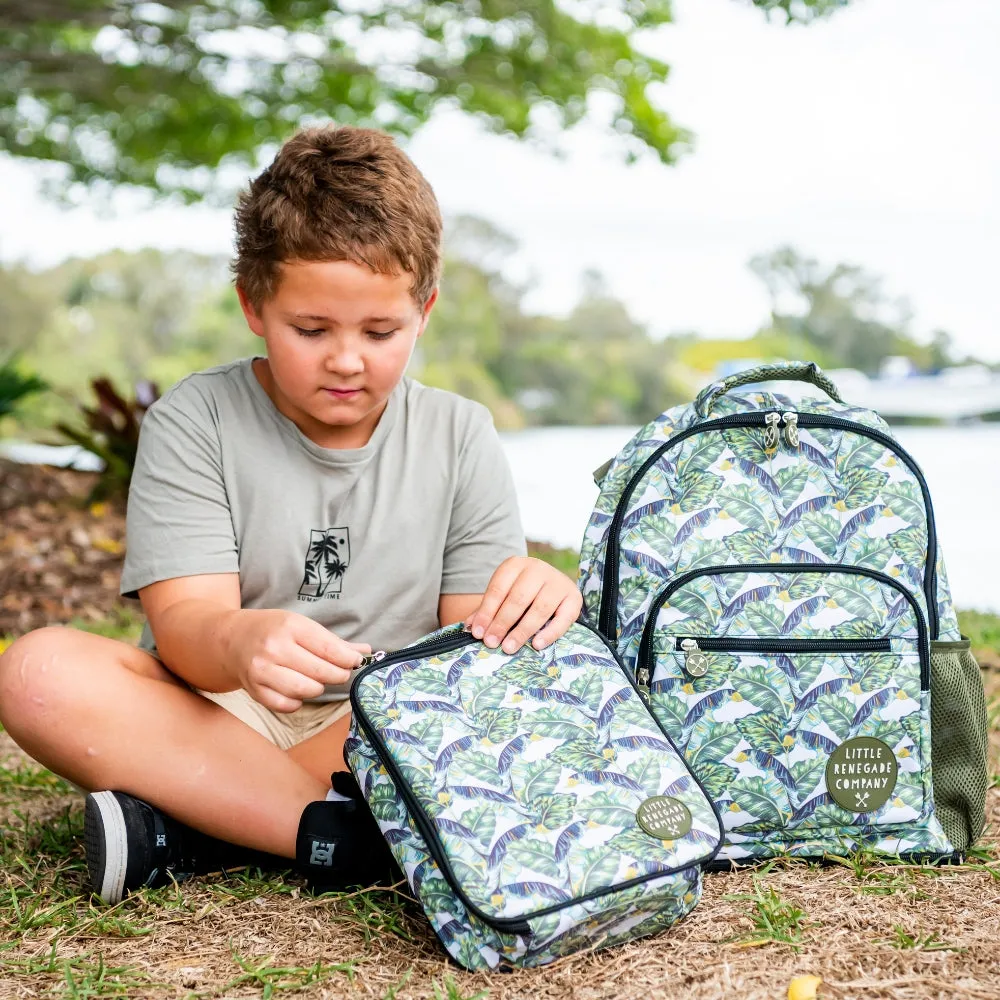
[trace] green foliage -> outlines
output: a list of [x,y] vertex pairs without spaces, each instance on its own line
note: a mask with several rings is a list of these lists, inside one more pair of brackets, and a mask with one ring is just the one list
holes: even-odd
[[579,555],[574,549],[558,549],[544,543],[532,542],[528,541],[528,555],[546,562],[555,567],[571,578],[575,580],[577,576]]
[[126,496],[131,478],[137,453],[140,423],[145,412],[160,395],[155,383],[144,381],[137,384],[134,398],[128,401],[118,393],[107,378],[95,378],[91,384],[98,403],[96,407],[80,406],[87,429],[75,428],[63,423],[56,424],[56,429],[67,438],[101,458],[106,464],[88,500]]
[[[455,107],[474,116],[495,132],[540,140],[579,121],[605,95],[607,125],[629,160],[648,150],[671,164],[690,139],[651,98],[668,77],[669,65],[644,53],[637,40],[672,20],[670,0],[610,0],[564,3],[549,0],[469,0],[357,3],[320,0],[181,0],[153,5],[135,0],[5,0],[0,14],[0,148],[14,155],[62,162],[68,167],[62,186],[131,183],[193,201],[214,189],[214,171],[223,165],[251,166],[298,124],[321,119],[386,128],[410,136],[440,106]],[[833,11],[847,0],[754,0],[764,12],[782,11],[787,21],[808,22]]]
[[192,371],[252,353],[256,338],[249,332],[228,280],[226,260],[192,253],[145,250],[132,253],[116,251],[85,259],[72,259],[43,271],[33,272],[19,266],[0,268],[0,310],[4,343],[20,353],[24,363],[44,377],[54,391],[28,398],[18,410],[19,435],[37,438],[59,422],[75,423],[78,416],[77,400],[90,393],[90,380],[100,375],[119,385],[131,385],[148,378],[165,387]]
[[441,987],[435,979],[433,983],[434,995],[434,1000],[485,1000],[489,995],[489,991],[484,989],[471,994],[466,994],[456,982],[451,974],[446,974]]
[[220,989],[223,995],[237,988],[262,988],[264,997],[271,997],[275,991],[296,991],[325,980],[335,973],[344,973],[353,982],[356,962],[347,962],[328,964],[318,961],[310,967],[286,966],[274,966],[274,956],[266,955],[256,958],[244,957],[230,944],[232,959],[241,971]]
[[805,911],[791,903],[784,901],[772,887],[765,888],[758,876],[752,876],[752,892],[726,895],[722,899],[752,903],[748,916],[753,928],[748,937],[738,939],[742,944],[759,945],[771,943],[788,945],[798,952],[803,939]]
[[223,164],[254,165],[259,151],[282,140],[298,123],[333,117],[337,122],[381,126],[409,136],[440,106],[458,107],[497,132],[538,138],[537,113],[564,129],[579,121],[598,92],[613,97],[609,126],[630,158],[649,148],[666,163],[672,162],[689,137],[650,101],[648,91],[666,79],[669,67],[633,46],[632,35],[670,22],[669,0],[609,0],[601,5],[561,4],[552,0],[341,4],[326,0],[218,0],[212,4],[183,0],[166,4],[97,0],[8,0],[0,9],[0,51],[6,52],[0,87],[0,148],[17,155],[67,163],[69,182],[135,184],[195,201],[211,186],[211,172]]
[[[605,290],[597,294],[593,275],[572,315],[564,319],[532,315],[521,307],[524,290],[506,280],[501,272],[514,241],[481,219],[457,219],[449,231],[442,291],[426,332],[419,340],[410,372],[425,383],[454,391],[487,405],[501,429],[531,424],[640,423],[690,394],[690,387],[678,385],[671,341],[654,341]],[[0,269],[0,307],[11,315],[4,339],[21,350],[24,363],[42,373],[55,391],[27,400],[17,414],[19,435],[37,438],[58,423],[75,424],[77,399],[90,392],[89,381],[100,374],[118,386],[149,378],[165,388],[188,373],[248,355],[263,345],[249,332],[228,279],[225,260],[189,253],[146,250],[136,253],[112,252],[87,260],[75,259],[37,274],[18,268]]]
[[452,254],[446,259],[440,297],[416,352],[413,371],[422,381],[465,394],[488,405],[500,427],[580,423],[613,424],[643,423],[665,407],[686,397],[689,387],[678,385],[670,341],[653,342],[644,328],[630,317],[625,305],[611,296],[598,274],[585,274],[579,302],[566,319],[526,314],[520,303],[525,290],[504,278],[503,269],[517,245],[509,236],[483,220],[460,216],[450,224],[446,244]]
[[[808,350],[800,356],[811,357],[824,367],[851,367],[875,375],[883,358],[893,355],[907,356],[920,368],[935,368],[947,363],[948,336],[938,330],[931,345],[918,344],[908,335],[909,307],[905,301],[888,301],[881,288],[880,279],[855,265],[842,263],[828,268],[787,245],[750,260],[750,269],[766,284],[772,300],[771,330],[759,333],[758,337],[773,334],[807,344]],[[784,312],[779,307],[779,300],[784,304],[791,295],[800,305],[796,312]]]
[[10,975],[14,978],[58,975],[64,980],[65,990],[62,995],[73,997],[127,997],[141,994],[149,996],[174,991],[170,984],[154,982],[146,972],[136,966],[106,964],[103,955],[86,954],[71,958],[58,958],[55,943],[44,957],[6,959],[4,963]]
[[794,22],[807,23],[826,17],[847,5],[848,0],[752,0],[755,6],[765,11],[769,18],[772,13],[780,11],[788,24]]
[[925,951],[963,951],[967,949],[953,946],[939,939],[938,933],[934,932],[925,935],[915,934],[909,934],[902,925],[893,924],[894,939],[890,944],[899,949],[917,949]]
[[12,414],[19,403],[27,398],[48,388],[47,384],[34,374],[21,371],[16,355],[11,354],[0,359],[0,419]]
[[993,613],[974,610],[958,611],[959,626],[962,634],[971,638],[973,650],[988,651],[1000,656],[1000,615]]
[[[593,272],[584,275],[579,302],[567,317],[536,315],[522,305],[526,289],[506,278],[507,263],[517,244],[510,236],[484,220],[460,216],[449,224],[441,294],[411,362],[410,373],[425,383],[457,392],[487,405],[500,429],[556,424],[642,424],[671,405],[688,400],[719,361],[747,355],[809,357],[821,364],[841,363],[832,351],[807,334],[770,331],[745,341],[698,341],[691,334],[655,340]],[[119,386],[150,378],[165,388],[186,374],[252,354],[263,346],[248,330],[228,277],[225,259],[184,252],[145,250],[136,253],[112,252],[89,259],[74,259],[36,274],[19,266],[0,268],[0,311],[5,343],[18,352],[26,369],[42,374],[53,391],[22,398],[13,433],[37,439],[58,423],[75,424],[77,399],[90,392],[89,381],[100,374]],[[816,512],[803,517],[800,528],[811,536],[832,533],[820,547],[836,552],[839,521]],[[747,528],[773,515],[772,505],[734,493],[732,504],[748,516]],[[741,458],[764,461],[758,434],[745,433],[730,439]],[[680,503],[685,510],[716,481],[691,481],[692,494]],[[868,479],[873,473],[857,458],[857,475]],[[793,493],[796,485],[778,478],[782,493]],[[665,519],[664,530],[672,534],[676,527]],[[909,342],[907,351],[919,353],[919,345]]]
[[0,764],[0,804],[16,797],[26,799],[31,792],[51,793],[56,792],[66,794],[71,792],[71,788],[65,781],[46,769],[29,762],[20,762],[8,767]]

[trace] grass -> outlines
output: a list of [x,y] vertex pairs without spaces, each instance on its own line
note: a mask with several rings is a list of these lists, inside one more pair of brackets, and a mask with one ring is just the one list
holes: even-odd
[[973,647],[996,651],[1000,650],[1000,615],[988,612],[973,610],[965,610],[958,613],[959,622],[962,633],[970,637]]
[[574,549],[562,549],[553,547],[547,544],[529,541],[527,545],[528,555],[542,560],[554,566],[572,579],[576,579],[579,560],[579,555]]
[[926,951],[943,951],[962,950],[938,939],[938,934],[934,932],[922,935],[913,935],[907,932],[903,926],[897,924],[893,926],[894,939],[891,943],[895,947],[901,949],[920,949]]
[[1000,615],[994,613],[975,610],[957,610],[957,616],[961,633],[970,638],[972,650],[981,666],[995,669],[1000,668]]
[[[75,618],[67,623],[68,627],[95,634],[132,643],[137,642],[142,631],[145,619],[139,609],[123,604],[115,607],[109,615],[102,619],[96,620]],[[0,654],[14,641],[14,636],[7,634],[0,634]]]
[[141,634],[145,619],[141,612],[137,608],[127,605],[119,605],[114,608],[111,614],[104,619],[97,621],[78,619],[74,619],[69,622],[69,626],[77,628],[87,632],[125,641],[136,642]]
[[752,890],[748,893],[730,894],[723,898],[734,901],[745,901],[752,904],[744,919],[752,925],[750,935],[734,937],[732,941],[747,947],[754,947],[771,943],[789,945],[797,952],[803,939],[805,912],[801,908],[784,900],[773,887],[763,885],[761,879],[772,866],[765,865],[761,874],[752,876]]
[[[422,914],[403,892],[378,889],[310,898],[292,875],[251,869],[140,892],[113,907],[89,893],[83,856],[81,799],[68,784],[24,756],[0,732],[0,998],[146,997],[197,1000],[221,997],[374,997],[389,1000],[512,1000],[527,996],[556,1000],[660,996],[668,981],[672,1000],[706,1000],[724,995],[759,1000],[786,995],[789,980],[806,971],[820,976],[842,995],[877,1000],[942,1000],[953,997],[1000,998],[1000,853],[992,837],[1000,817],[1000,788],[989,791],[993,826],[963,865],[936,867],[902,863],[863,852],[818,865],[788,859],[705,878],[703,903],[672,931],[606,952],[574,955],[544,970],[489,976],[464,972],[449,964]],[[1000,661],[1000,617],[966,611],[961,628]],[[77,624],[97,633],[133,641],[141,627],[141,619],[127,609],[103,622]],[[986,671],[994,745],[1000,740],[1000,673]]]
[[353,982],[356,964],[352,962],[328,964],[318,961],[310,967],[275,966],[273,954],[255,958],[243,957],[235,949],[231,949],[233,960],[242,973],[221,986],[220,995],[224,996],[237,987],[260,987],[262,999],[267,1000],[277,991],[299,990],[337,974],[345,974],[349,981]]

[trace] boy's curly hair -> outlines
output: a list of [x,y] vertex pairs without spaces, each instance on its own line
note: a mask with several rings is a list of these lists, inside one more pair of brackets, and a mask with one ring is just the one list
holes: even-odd
[[438,283],[441,265],[441,217],[436,198],[427,180],[388,134],[377,130],[333,125],[302,130],[284,143],[274,160],[240,196],[235,212],[235,257],[231,267],[237,283],[256,308],[275,294],[280,264],[287,261],[347,260],[364,265],[381,274],[412,274],[411,294],[418,304],[424,305]]

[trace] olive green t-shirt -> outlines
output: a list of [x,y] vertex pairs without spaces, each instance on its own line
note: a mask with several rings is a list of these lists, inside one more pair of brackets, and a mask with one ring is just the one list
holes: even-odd
[[[508,556],[525,554],[525,545],[511,473],[488,411],[479,404],[406,378],[395,388],[368,444],[355,450],[334,450],[317,446],[277,409],[254,375],[250,358],[187,376],[170,389],[144,416],[128,502],[126,558],[121,581],[121,594],[134,597],[139,589],[165,579],[202,574],[238,573],[243,609],[282,609],[307,615],[345,639],[388,651],[409,643],[438,627],[438,598],[443,593],[483,593],[494,570]],[[155,653],[155,640],[147,625],[139,645]],[[329,690],[332,697],[346,697],[346,687]]]

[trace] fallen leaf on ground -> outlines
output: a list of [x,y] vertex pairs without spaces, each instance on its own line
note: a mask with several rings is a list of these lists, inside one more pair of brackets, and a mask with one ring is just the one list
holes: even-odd
[[788,1000],[816,1000],[818,987],[822,984],[822,979],[814,975],[803,975],[796,977],[790,981],[787,994]]

